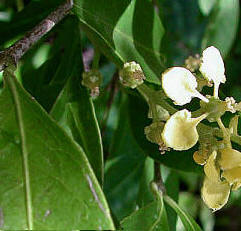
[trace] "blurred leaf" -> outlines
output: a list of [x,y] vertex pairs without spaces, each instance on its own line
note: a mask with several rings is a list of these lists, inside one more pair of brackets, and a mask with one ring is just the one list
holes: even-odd
[[223,57],[227,55],[231,48],[235,38],[237,32],[239,21],[239,0],[219,0],[217,6],[210,17],[208,26],[207,27],[202,43],[202,49],[204,49],[209,46],[214,46],[218,48],[221,52]]
[[136,143],[131,134],[129,122],[127,115],[127,107],[125,99],[123,99],[120,110],[119,122],[118,127],[115,132],[111,147],[109,151],[109,155],[105,167],[105,172],[104,191],[110,206],[113,212],[119,220],[128,215],[135,210],[136,206],[136,198],[138,194],[139,187],[140,181],[140,175],[142,174],[146,156],[145,156]]
[[163,41],[162,45],[164,52],[167,57],[166,67],[183,65],[185,59],[190,55],[194,55],[200,51],[202,34],[203,35],[206,23],[206,18],[203,17],[199,9],[198,0],[157,0],[160,5],[159,9],[161,18],[166,32]]
[[75,0],[74,12],[78,17],[81,23],[81,27],[85,32],[94,45],[119,67],[122,67],[123,63],[134,60],[141,65],[146,75],[148,81],[160,84],[159,80],[157,77],[163,69],[160,59],[161,55],[160,50],[160,46],[164,31],[162,24],[151,3],[147,1],[137,0],[125,0],[121,1],[117,0],[94,0],[90,1],[86,0]]
[[206,231],[213,231],[214,229],[215,221],[215,217],[214,213],[210,209],[205,206],[207,205],[202,204],[202,206],[200,210],[200,220],[203,227],[203,230]]
[[165,207],[162,196],[159,200],[155,201],[140,209],[135,212],[121,222],[121,227],[123,231],[138,231],[142,230],[149,231],[169,231],[168,223],[165,208]]
[[217,1],[218,0],[200,0],[198,1],[201,12],[206,16],[209,15],[209,14],[213,8]]
[[184,171],[191,172],[202,173],[202,168],[196,164],[193,160],[193,154],[195,149],[193,148],[182,152],[178,151],[172,150],[163,155],[161,155],[158,149],[158,146],[149,142],[146,138],[144,134],[144,127],[149,125],[151,122],[151,120],[147,119],[148,109],[146,102],[144,102],[142,98],[130,95],[129,94],[128,101],[128,115],[130,119],[130,123],[132,134],[136,142],[141,150],[147,155],[158,161],[163,164],[171,168],[178,169]]
[[[190,214],[195,220],[198,214],[198,204],[199,200],[191,193],[187,192],[180,192],[179,196],[179,200],[178,204],[185,212],[189,214]],[[182,223],[179,217],[177,224],[178,228],[177,230],[180,231],[184,231],[186,230],[184,225]]]
[[14,38],[19,35],[31,29],[38,23],[43,19],[54,9],[64,1],[65,0],[52,0],[50,1],[32,1],[27,5],[25,6],[23,10],[17,13],[9,23],[0,23],[0,44],[1,44],[9,40]]
[[108,207],[103,194],[94,174],[82,149],[58,126],[29,94],[23,89],[12,75],[5,77],[5,87],[0,97],[1,110],[0,111],[0,142],[1,146],[0,151],[0,179],[1,183],[0,194],[0,198],[1,216],[4,221],[2,229],[8,229],[29,230],[30,228],[27,221],[33,224],[34,229],[44,230],[53,229],[113,229],[113,223],[110,216]]
[[169,197],[170,196],[165,195],[164,198],[165,202],[176,211],[176,212],[180,218],[184,226],[186,231],[201,231],[201,228],[199,226],[190,215],[182,210],[174,200]]

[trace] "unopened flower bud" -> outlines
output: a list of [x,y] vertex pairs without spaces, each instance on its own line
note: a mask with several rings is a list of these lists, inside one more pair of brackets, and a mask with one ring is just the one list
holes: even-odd
[[159,144],[158,145],[163,143],[162,137],[162,133],[164,126],[164,122],[155,122],[150,125],[145,127],[144,131],[147,139],[148,140],[153,143]]
[[83,72],[82,77],[82,85],[83,85],[92,90],[94,90],[99,87],[102,81],[102,76],[100,72],[98,71],[100,70],[93,69],[87,72]]
[[141,84],[142,84],[145,79],[145,76],[142,69],[140,65],[134,61],[130,62],[125,63],[123,69],[120,70],[119,75],[120,80],[123,85],[127,87],[134,88],[135,88]]
[[192,72],[194,72],[198,70],[200,66],[201,62],[200,60],[200,56],[197,54],[193,57],[194,56],[189,56],[185,61],[185,67]]

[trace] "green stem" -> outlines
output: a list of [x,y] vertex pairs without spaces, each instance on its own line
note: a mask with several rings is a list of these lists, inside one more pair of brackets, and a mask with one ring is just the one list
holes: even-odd
[[225,127],[222,122],[221,118],[220,118],[216,120],[218,121],[217,122],[219,126],[223,133],[223,139],[225,143],[226,143],[229,148],[232,148],[230,138],[230,133]]

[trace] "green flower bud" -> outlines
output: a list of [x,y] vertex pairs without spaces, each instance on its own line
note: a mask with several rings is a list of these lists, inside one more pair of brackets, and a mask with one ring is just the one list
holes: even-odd
[[185,61],[185,67],[192,72],[193,72],[197,71],[200,67],[201,62],[200,57],[199,55],[195,55],[193,58],[193,56],[189,56]]
[[150,125],[146,127],[145,127],[144,131],[147,139],[148,140],[153,143],[155,143],[159,145],[163,143],[162,136],[162,132],[164,128],[164,122],[155,122]]
[[139,64],[133,61],[131,62],[125,63],[123,68],[119,73],[119,77],[122,84],[127,87],[134,88],[135,88],[141,84],[142,84],[145,79],[145,77],[141,67]]
[[200,105],[202,110],[204,113],[208,113],[207,119],[209,122],[213,122],[215,121],[223,115],[227,109],[226,102],[222,101],[219,99],[214,97],[210,97],[208,103],[201,101],[200,100]]
[[102,77],[101,73],[97,70],[95,69],[93,69],[87,72],[83,72],[82,77],[82,85],[83,85],[92,90],[93,90],[99,87],[102,81]]

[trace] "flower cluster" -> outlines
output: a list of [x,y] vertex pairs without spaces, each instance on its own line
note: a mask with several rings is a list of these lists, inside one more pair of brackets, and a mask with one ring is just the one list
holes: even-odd
[[[188,69],[181,67],[172,67],[162,74],[162,87],[166,95],[173,100],[174,104],[182,106],[190,102],[195,96],[201,100],[200,105],[199,116],[192,119],[191,112],[185,109],[175,112],[166,122],[161,134],[162,140],[166,147],[176,150],[186,150],[191,148],[199,141],[200,145],[198,151],[194,153],[194,158],[195,162],[204,166],[204,170],[205,176],[202,188],[202,197],[206,205],[216,211],[226,204],[231,190],[237,190],[241,185],[241,153],[232,148],[230,137],[232,132],[236,131],[238,119],[232,121],[232,129],[225,128],[220,117],[227,111],[234,113],[240,109],[238,105],[233,98],[227,98],[223,101],[219,99],[218,92],[220,84],[226,81],[224,64],[219,50],[212,46],[204,50],[199,62],[195,59],[188,59]],[[223,139],[219,141],[214,137],[209,137],[210,140],[206,143],[207,139],[203,138],[204,136],[197,128],[199,123],[206,118],[210,122],[217,122],[222,132]],[[205,96],[198,91],[198,83],[197,79],[201,77],[206,81],[208,87],[214,85],[213,96]],[[195,61],[193,69],[192,66],[192,61]],[[193,74],[191,71],[197,71]],[[196,67],[199,63],[199,68]]]

